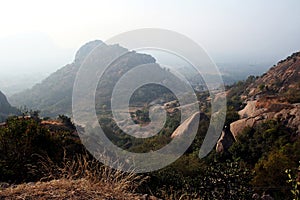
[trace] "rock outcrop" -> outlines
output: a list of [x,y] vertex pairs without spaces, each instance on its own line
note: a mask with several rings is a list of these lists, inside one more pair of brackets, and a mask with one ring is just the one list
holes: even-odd
[[268,94],[281,94],[285,92],[291,88],[299,88],[300,79],[300,52],[297,52],[288,57],[284,60],[280,61],[275,67],[275,65],[266,73],[259,78],[252,84],[249,85],[246,91],[248,97],[255,97]]
[[245,100],[246,104],[245,108],[238,112],[241,119],[230,124],[230,130],[235,138],[240,134],[245,127],[252,127],[259,123],[269,120],[275,120],[280,121],[286,126],[295,130],[296,134],[300,134],[300,52],[298,52],[281,61],[253,83],[248,86],[241,98]]
[[207,116],[204,113],[200,112],[196,112],[187,119],[180,125],[178,126],[176,130],[172,133],[171,138],[179,137],[185,135],[189,135],[187,134],[192,133],[198,130],[199,124],[199,120],[206,119],[204,120],[208,120]]

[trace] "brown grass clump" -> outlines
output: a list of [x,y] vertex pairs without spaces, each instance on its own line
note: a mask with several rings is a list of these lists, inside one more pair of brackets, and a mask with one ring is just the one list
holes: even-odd
[[94,183],[87,179],[83,179],[76,180],[64,179],[54,180],[46,182],[41,182],[26,184],[17,185],[16,187],[10,187],[6,189],[0,191],[0,199],[14,200],[17,199],[31,200],[40,199],[42,200],[47,199],[72,199],[76,200],[79,199],[83,200],[98,199],[142,199],[142,196],[121,190],[117,188],[113,188],[112,185],[107,184],[102,182]]
[[116,170],[104,165],[86,153],[87,154],[81,155],[77,155],[75,159],[70,160],[64,157],[63,162],[60,167],[47,157],[41,160],[40,165],[37,170],[38,172],[42,171],[44,173],[42,181],[44,180],[63,179],[75,180],[84,178],[88,180],[93,183],[101,182],[112,186],[116,190],[125,190],[134,192],[142,183],[149,178],[142,175],[136,174],[133,169],[131,172],[125,172],[118,170]]
[[60,167],[48,158],[43,158],[41,161],[39,166],[36,166],[36,173],[43,173],[44,178],[40,182],[32,183],[27,183],[15,186],[11,186],[4,189],[0,189],[0,199],[24,199],[28,200],[35,199],[105,199],[145,199],[145,196],[134,194],[136,190],[143,182],[147,180],[147,177],[135,174],[134,171],[129,173],[124,172],[112,169],[103,165],[96,160],[91,158],[87,155],[78,155],[75,159],[71,160],[64,159],[64,161]]

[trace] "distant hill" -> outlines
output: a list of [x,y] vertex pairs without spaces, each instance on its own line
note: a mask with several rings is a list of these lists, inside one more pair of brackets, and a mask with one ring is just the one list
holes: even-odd
[[42,83],[37,84],[30,89],[24,91],[16,94],[11,97],[10,98],[11,103],[16,106],[25,106],[30,109],[37,110],[41,110],[43,114],[54,116],[61,114],[70,114],[71,108],[71,97],[73,85],[75,78],[77,72],[83,60],[88,53],[94,48],[102,43],[102,41],[97,40],[88,43],[81,47],[76,54],[74,62],[63,67],[52,74],[41,82]]
[[[77,72],[86,56],[96,47],[101,44],[105,46],[100,51],[106,51],[107,56],[114,56],[113,54],[120,52],[125,52],[126,54],[118,59],[117,61],[112,64],[110,69],[105,72],[107,79],[101,80],[103,85],[101,92],[97,92],[97,98],[106,104],[110,104],[110,96],[114,85],[122,75],[134,67],[140,65],[150,63],[155,63],[156,60],[151,56],[134,52],[130,52],[126,49],[118,45],[107,45],[99,40],[89,42],[84,45],[77,51],[74,62],[63,67],[45,79],[39,84],[37,84],[32,88],[17,94],[13,95],[10,100],[14,106],[26,106],[30,109],[36,110],[40,110],[42,115],[45,116],[54,117],[60,114],[64,114],[71,115],[73,85]],[[152,70],[159,70],[160,74],[170,73],[158,66],[160,65],[155,65],[156,67]],[[150,98],[150,94],[145,96]]]
[[0,91],[0,122],[2,122],[10,115],[18,114],[19,112],[18,110],[10,105],[5,95]]

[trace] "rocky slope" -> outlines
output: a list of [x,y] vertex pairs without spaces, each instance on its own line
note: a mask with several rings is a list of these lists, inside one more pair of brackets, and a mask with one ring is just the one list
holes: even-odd
[[247,89],[248,93],[249,91],[248,97],[254,97],[260,94],[267,95],[273,94],[278,96],[283,94],[290,89],[299,89],[300,83],[300,52],[298,52],[293,54],[285,59],[279,62],[276,66],[274,65],[271,69],[252,84],[251,83]]
[[241,119],[230,124],[230,129],[235,138],[247,126],[253,127],[257,124],[270,119],[281,121],[284,124],[294,130],[296,135],[300,135],[300,52],[293,54],[284,60],[280,61],[277,65],[272,67],[269,71],[260,77],[255,81],[249,85],[241,97],[245,101],[246,105],[239,113]]

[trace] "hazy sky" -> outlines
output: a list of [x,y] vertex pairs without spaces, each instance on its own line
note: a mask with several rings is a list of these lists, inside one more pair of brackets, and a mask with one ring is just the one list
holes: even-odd
[[300,0],[294,0],[238,0],[209,0],[205,1],[197,0],[125,0],[65,1],[59,0],[43,1],[33,0],[19,1],[12,0],[8,1],[1,1],[0,8],[0,63],[1,73],[18,71],[21,73],[34,70],[53,71],[72,61],[76,50],[85,43],[91,40],[98,39],[105,40],[116,34],[134,29],[151,27],[170,29],[184,34],[202,45],[216,62],[241,63],[248,63],[275,62],[300,49]]

